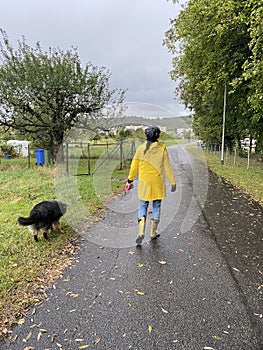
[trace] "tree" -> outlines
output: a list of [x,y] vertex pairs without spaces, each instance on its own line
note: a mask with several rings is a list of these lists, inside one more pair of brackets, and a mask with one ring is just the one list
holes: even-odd
[[263,2],[258,0],[248,0],[247,3],[248,14],[247,19],[249,26],[250,41],[249,45],[252,54],[246,61],[243,67],[244,69],[243,80],[247,81],[249,85],[248,104],[253,112],[253,116],[250,127],[252,126],[252,133],[250,132],[249,136],[254,136],[257,140],[257,148],[259,152],[263,153],[263,103],[262,105],[263,97],[263,49],[262,51],[263,43],[263,29],[262,25],[263,9]]
[[165,43],[169,50],[173,55],[173,68],[171,75],[174,80],[181,79],[177,92],[188,107],[195,111],[193,125],[195,133],[208,142],[214,144],[220,144],[220,127],[222,123],[223,95],[225,86],[227,86],[227,124],[226,135],[229,140],[239,140],[242,134],[251,124],[253,113],[248,104],[249,83],[242,78],[244,64],[251,55],[247,1],[241,0],[189,0],[186,6],[177,19],[171,20],[171,28],[166,32]]
[[82,117],[89,119],[96,119],[102,109],[109,105],[118,105],[122,103],[124,96],[124,91],[111,90],[109,86],[110,72],[103,67],[96,67],[89,62],[83,69],[76,49],[72,49],[65,52],[59,49],[49,48],[48,52],[43,51],[39,43],[33,48],[29,46],[24,38],[18,42],[18,50],[14,50],[10,43],[6,33],[2,30],[1,31],[3,41],[0,45],[0,124],[7,129],[13,128],[18,130],[23,134],[31,138],[36,146],[46,147],[50,150],[52,161],[56,159],[57,153],[65,135]]
[[118,134],[117,139],[122,140],[132,137],[133,133],[132,131],[128,129],[125,130],[122,128],[118,130]]

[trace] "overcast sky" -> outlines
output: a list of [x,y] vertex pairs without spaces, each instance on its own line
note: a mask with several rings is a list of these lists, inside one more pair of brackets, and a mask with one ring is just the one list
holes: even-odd
[[149,110],[149,116],[155,116],[156,112],[171,116],[189,114],[184,109],[183,105],[176,101],[174,93],[175,85],[169,77],[169,72],[172,68],[172,56],[167,52],[167,48],[162,45],[165,31],[170,27],[169,20],[176,17],[181,8],[170,1],[160,0],[24,0],[11,1],[1,1],[0,27],[6,31],[12,44],[16,48],[16,42],[24,35],[28,43],[33,46],[38,40],[44,50],[50,47],[58,47],[64,50],[69,49],[73,46],[77,48],[82,64],[90,62],[94,65],[107,67],[112,72],[111,83],[113,88],[127,89],[126,100],[129,105],[130,115],[134,112],[139,114],[141,110]]

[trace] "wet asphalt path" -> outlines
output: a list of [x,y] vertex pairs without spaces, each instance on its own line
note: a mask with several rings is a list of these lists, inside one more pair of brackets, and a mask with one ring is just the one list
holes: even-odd
[[195,161],[179,145],[169,149],[178,183],[176,194],[169,193],[163,205],[160,227],[161,237],[155,242],[149,242],[147,236],[141,248],[135,247],[137,206],[136,189],[126,196],[119,196],[110,205],[104,220],[95,224],[82,236],[72,264],[47,292],[47,297],[40,306],[34,306],[30,309],[24,324],[15,327],[10,338],[0,345],[0,349],[37,350],[51,349],[146,350],[154,349],[217,350],[262,350],[262,343],[262,207],[253,202],[247,196],[207,171],[206,167]]

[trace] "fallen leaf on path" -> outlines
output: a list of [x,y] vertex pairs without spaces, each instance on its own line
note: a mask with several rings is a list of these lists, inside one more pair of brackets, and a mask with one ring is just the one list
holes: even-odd
[[32,331],[31,333],[30,331],[24,340],[25,342],[29,341],[32,335]]
[[139,295],[145,295],[145,293],[140,291],[136,289],[135,288],[135,292]]
[[142,266],[143,268],[143,264],[141,263],[137,263],[137,267],[141,268]]
[[17,324],[21,325],[25,323],[25,319],[21,319],[17,322]]
[[94,345],[98,344],[101,340],[102,339],[98,337],[98,338],[95,339],[93,343]]
[[152,325],[150,325],[149,324],[148,329],[150,335],[153,329]]
[[179,341],[180,340],[176,339],[172,341],[174,343],[178,343]]
[[17,340],[18,336],[19,335],[15,335],[11,337],[10,342],[13,343]]
[[161,308],[162,312],[166,314],[168,314],[168,311],[163,308]]
[[78,348],[79,349],[86,349],[90,346],[88,345],[83,345]]
[[165,265],[167,262],[163,260],[161,260],[158,262],[162,265]]
[[213,336],[211,337],[217,340],[221,340],[223,339],[219,336]]
[[92,299],[95,299],[101,296],[102,294],[102,292],[101,292],[97,294],[92,297]]
[[53,343],[55,341],[55,337],[59,334],[53,334],[51,337],[51,342]]
[[240,272],[240,270],[234,267],[232,267],[233,270],[237,272]]
[[45,329],[41,328],[39,331],[43,333],[46,333],[48,331]]

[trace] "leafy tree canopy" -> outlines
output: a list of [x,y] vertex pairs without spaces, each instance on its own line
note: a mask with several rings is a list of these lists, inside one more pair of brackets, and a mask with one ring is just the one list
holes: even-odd
[[189,0],[179,16],[171,21],[170,29],[166,32],[164,43],[173,55],[173,68],[171,72],[172,79],[179,79],[180,83],[177,92],[187,107],[195,111],[194,124],[195,132],[206,141],[213,144],[219,143],[221,136],[219,130],[222,123],[223,95],[225,86],[227,86],[227,137],[232,140],[238,140],[243,136],[252,136],[260,138],[258,130],[262,130],[262,105],[259,101],[263,98],[262,91],[262,61],[263,57],[262,50],[262,28],[263,0]]
[[5,31],[0,30],[2,37],[0,44],[0,125],[7,129],[11,128],[19,130],[23,134],[32,139],[36,145],[50,149],[53,162],[66,133],[83,117],[89,120],[98,118],[102,110],[109,105],[116,106],[122,103],[124,96],[124,91],[110,90],[110,72],[103,67],[96,67],[89,62],[83,69],[76,49],[72,49],[65,52],[60,49],[49,48],[48,52],[43,51],[39,43],[33,48],[27,44],[25,38],[19,39],[17,51],[12,47]]

